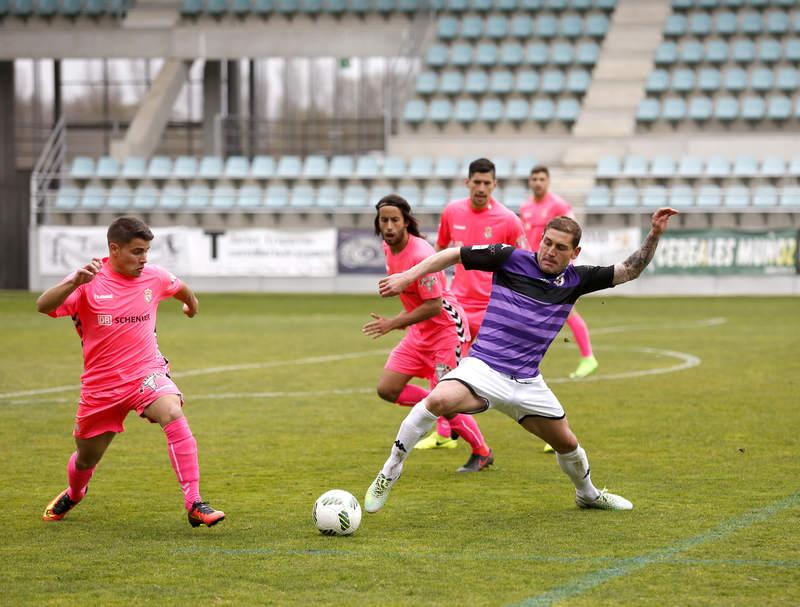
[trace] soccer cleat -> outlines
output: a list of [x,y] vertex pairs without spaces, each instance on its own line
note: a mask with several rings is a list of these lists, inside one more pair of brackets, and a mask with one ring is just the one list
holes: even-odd
[[577,505],[581,508],[590,509],[617,510],[633,510],[633,504],[624,497],[610,493],[604,488],[595,500],[587,500],[577,495],[575,500]]
[[414,448],[423,450],[428,449],[452,449],[457,447],[457,440],[449,437],[443,437],[434,431],[416,444]]
[[63,519],[69,511],[75,507],[79,502],[73,501],[69,496],[68,489],[65,489],[48,504],[42,516],[42,520],[49,522]]
[[381,471],[377,476],[368,489],[364,499],[366,513],[375,513],[383,507],[388,499],[388,495],[397,478],[393,479],[388,478]]
[[192,527],[197,527],[204,524],[208,527],[212,526],[225,519],[225,513],[221,511],[216,510],[207,503],[198,501],[194,503],[188,513],[188,521]]
[[544,453],[555,453],[555,449],[548,443],[545,443],[543,450]]
[[488,455],[484,456],[474,453],[472,453],[467,461],[464,465],[457,469],[457,472],[480,472],[494,463],[493,451],[490,449]]
[[573,379],[585,378],[596,371],[599,365],[596,359],[593,355],[587,357],[583,357],[575,371],[571,373],[569,377]]

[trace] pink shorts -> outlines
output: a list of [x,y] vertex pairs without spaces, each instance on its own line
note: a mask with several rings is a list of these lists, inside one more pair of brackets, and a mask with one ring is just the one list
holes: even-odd
[[135,410],[140,417],[148,406],[163,396],[172,394],[180,396],[183,405],[183,398],[179,389],[162,368],[148,373],[141,379],[104,391],[82,392],[74,423],[73,436],[77,438],[86,439],[108,432],[120,433],[124,431],[123,421],[130,411]]
[[436,385],[441,377],[457,366],[462,354],[465,345],[457,342],[442,349],[425,350],[418,348],[412,340],[405,337],[391,352],[385,366],[386,369],[411,376],[426,379],[430,382],[431,389]]

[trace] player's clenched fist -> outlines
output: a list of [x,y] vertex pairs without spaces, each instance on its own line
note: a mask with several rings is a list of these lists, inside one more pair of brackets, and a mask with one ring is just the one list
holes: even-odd
[[90,282],[101,269],[103,264],[99,258],[93,258],[92,261],[85,266],[77,270],[73,279],[73,284],[76,286]]

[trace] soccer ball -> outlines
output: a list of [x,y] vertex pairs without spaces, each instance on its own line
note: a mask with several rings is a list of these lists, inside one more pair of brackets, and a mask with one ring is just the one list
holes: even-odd
[[312,515],[315,525],[323,535],[352,535],[359,527],[362,514],[359,502],[352,494],[344,490],[334,489],[326,492],[317,499],[313,508]]

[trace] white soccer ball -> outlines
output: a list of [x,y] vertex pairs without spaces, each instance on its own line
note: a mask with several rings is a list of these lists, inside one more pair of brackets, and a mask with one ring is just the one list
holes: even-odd
[[353,495],[346,491],[337,489],[333,489],[326,492],[317,499],[313,508],[312,515],[315,525],[323,535],[351,535],[357,530],[360,524],[362,513],[359,502]]

